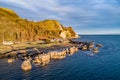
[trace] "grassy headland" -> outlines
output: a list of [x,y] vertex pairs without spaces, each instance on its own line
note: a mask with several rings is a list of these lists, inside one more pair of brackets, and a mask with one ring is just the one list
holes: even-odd
[[61,33],[64,33],[65,37],[65,38],[69,38],[77,36],[76,35],[76,34],[72,28],[73,27],[66,27],[62,25],[59,21],[55,20],[48,20],[40,21],[36,22],[25,19],[20,18],[15,12],[6,8],[1,8],[0,6],[0,37],[1,35],[0,40],[1,45],[3,40],[3,39],[7,41],[20,42],[36,41],[42,40],[46,40],[48,41],[53,38],[63,38],[63,34],[61,37]]

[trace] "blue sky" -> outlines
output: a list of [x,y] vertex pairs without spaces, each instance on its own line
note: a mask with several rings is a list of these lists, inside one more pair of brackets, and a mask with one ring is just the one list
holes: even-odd
[[120,34],[120,0],[0,0],[0,6],[3,7],[9,8],[13,10],[20,16],[23,18],[26,18],[32,20],[39,21],[37,20],[51,19],[55,19],[60,21],[63,25],[68,26],[72,26],[77,33],[82,34]]

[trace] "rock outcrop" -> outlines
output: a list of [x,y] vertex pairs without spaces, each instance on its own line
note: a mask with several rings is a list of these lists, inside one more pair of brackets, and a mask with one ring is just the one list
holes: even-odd
[[22,69],[26,71],[29,70],[31,70],[32,66],[29,59],[28,59],[24,61],[23,62],[21,66]]
[[61,31],[60,36],[64,39],[71,37],[71,33],[68,31]]

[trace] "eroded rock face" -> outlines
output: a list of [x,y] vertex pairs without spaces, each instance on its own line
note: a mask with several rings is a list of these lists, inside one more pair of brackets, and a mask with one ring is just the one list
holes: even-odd
[[62,31],[60,34],[60,36],[64,39],[68,38],[66,37],[71,37],[71,35],[69,31]]
[[49,63],[50,61],[50,55],[48,54],[45,54],[41,55],[42,66],[43,65],[45,65]]
[[52,51],[47,54],[49,54],[51,59],[55,59],[54,58],[56,51]]
[[85,46],[82,46],[82,50],[87,50],[87,45],[83,45]]
[[38,65],[38,64],[41,65],[45,65],[49,63],[51,59],[50,54],[46,53],[48,54],[39,54],[34,57],[33,62]]
[[23,62],[21,66],[22,69],[26,71],[29,70],[31,70],[32,66],[29,59],[28,59],[24,61]]
[[66,37],[66,32],[64,31],[60,33],[60,36],[65,39]]
[[66,51],[64,50],[60,51],[56,51],[55,56],[54,54],[54,59],[62,59],[66,57]]
[[42,62],[42,58],[41,60],[42,56],[40,55],[39,55],[35,57],[33,61],[34,63],[41,64]]
[[70,47],[70,54],[72,54],[77,51],[78,51],[78,48],[73,46],[74,47]]

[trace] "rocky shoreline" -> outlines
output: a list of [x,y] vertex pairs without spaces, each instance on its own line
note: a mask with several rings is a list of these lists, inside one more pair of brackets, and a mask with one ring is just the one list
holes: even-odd
[[26,57],[30,55],[35,55],[45,53],[50,51],[62,49],[67,47],[74,46],[77,44],[66,43],[64,44],[60,43],[62,44],[58,44],[54,45],[56,44],[50,46],[44,47],[31,47],[20,49],[12,49],[9,51],[2,53],[1,52],[0,58],[6,58],[10,57],[14,58],[18,58],[17,54],[18,56],[19,54],[24,55],[22,56]]
[[34,48],[36,47],[32,48],[25,49],[13,50],[11,51],[3,54],[2,56],[1,54],[1,58],[8,58],[8,63],[12,63],[13,62],[17,59],[19,59],[23,61],[22,65],[21,63],[21,68],[24,70],[30,70],[32,68],[31,63],[34,63],[35,65],[39,65],[43,66],[49,63],[51,63],[49,62],[53,59],[62,59],[66,57],[67,55],[71,55],[78,51],[79,50],[87,51],[86,50],[92,51],[93,54],[95,54],[99,52],[98,47],[102,47],[102,44],[96,44],[96,47],[93,41],[91,42],[82,42],[71,40],[70,43],[63,44],[59,45],[54,45],[49,47],[41,48]]

